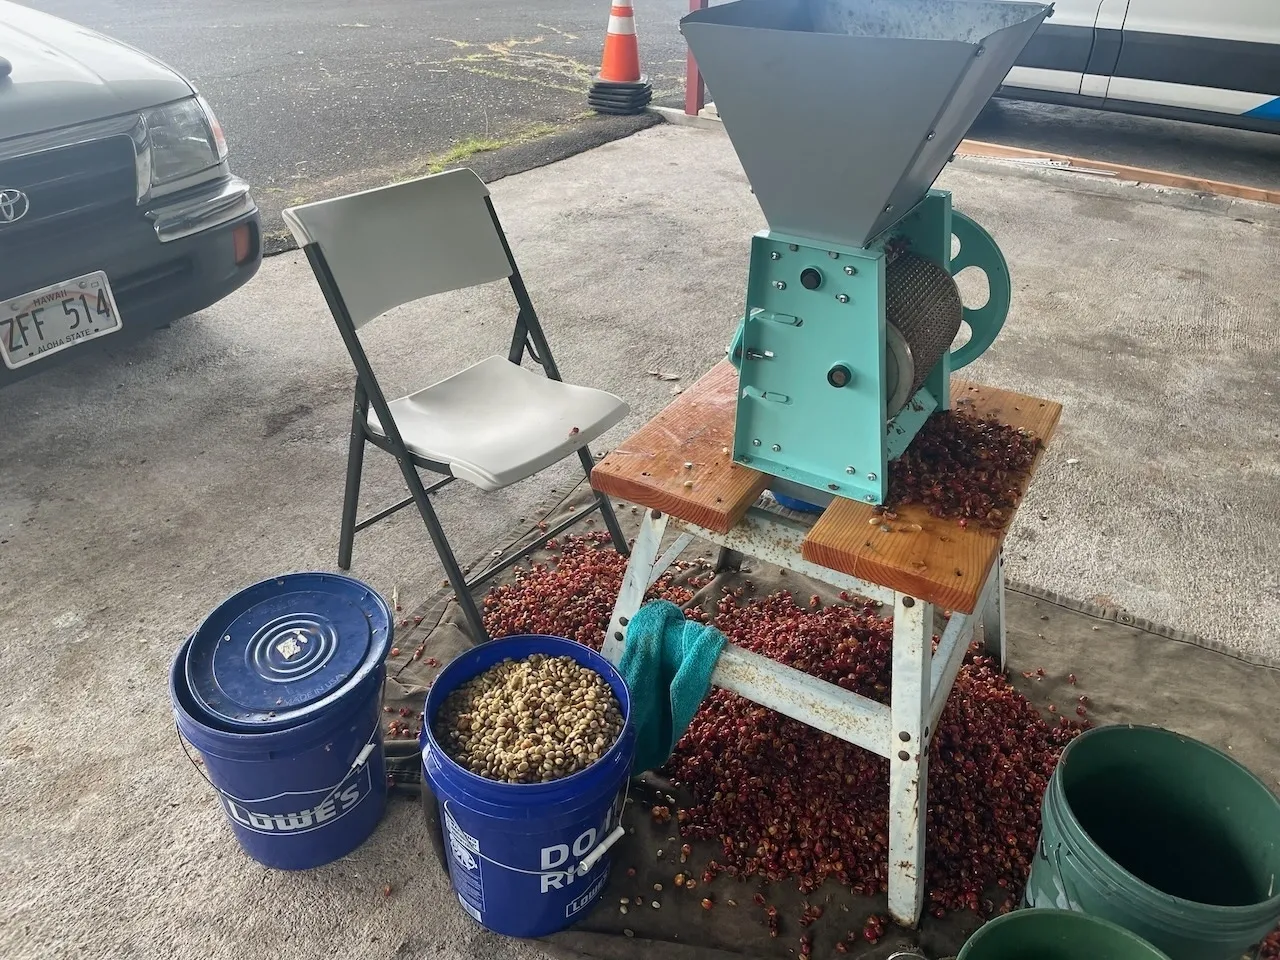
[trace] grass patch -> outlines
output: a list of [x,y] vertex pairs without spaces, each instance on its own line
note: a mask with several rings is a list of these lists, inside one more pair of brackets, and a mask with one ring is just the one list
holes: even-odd
[[550,135],[562,129],[564,125],[537,123],[502,137],[469,137],[460,141],[444,151],[431,155],[416,162],[411,169],[402,176],[401,180],[413,179],[422,175],[439,173],[476,155],[495,151],[518,144],[525,143]]
[[[293,195],[282,207],[306,203],[316,196],[333,196],[359,189],[416,179],[429,174],[436,174],[464,163],[475,156],[530,142],[561,132],[598,116],[589,108],[558,123],[538,122],[501,136],[476,136],[464,138],[446,149],[395,166],[361,170],[357,173],[342,175],[311,186],[310,193]],[[293,249],[294,245],[291,233],[274,223],[264,224],[263,239],[264,254],[270,256]],[[299,187],[257,187],[262,194],[282,195]]]

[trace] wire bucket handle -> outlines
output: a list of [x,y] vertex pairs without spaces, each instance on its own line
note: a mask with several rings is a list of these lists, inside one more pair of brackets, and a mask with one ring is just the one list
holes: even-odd
[[[580,878],[590,872],[613,845],[625,835],[625,828],[622,822],[628,800],[632,781],[629,777],[622,791],[623,801],[618,806],[618,824],[579,861],[572,872]],[[540,876],[548,871],[538,870],[528,870],[508,865],[485,855],[473,847],[469,847],[469,852],[483,860],[504,870],[525,875]],[[445,815],[443,824],[447,830],[452,823],[456,828],[457,823],[449,808],[449,801],[445,800],[440,803]]]
[[[327,794],[320,805],[326,803],[336,795],[339,791],[367,762],[369,757],[376,748],[380,725],[376,720],[372,733],[344,775]],[[192,755],[187,743],[175,720],[175,731],[183,752],[199,774],[219,796],[226,800],[243,805],[260,803],[273,798],[246,799],[237,797],[214,784],[198,761]]]

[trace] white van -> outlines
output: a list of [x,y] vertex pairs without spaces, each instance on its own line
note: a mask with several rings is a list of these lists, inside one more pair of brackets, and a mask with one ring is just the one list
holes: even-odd
[[1280,133],[1280,0],[1056,0],[1053,12],[1029,42],[996,95],[1011,98],[1090,107],[1113,111]]

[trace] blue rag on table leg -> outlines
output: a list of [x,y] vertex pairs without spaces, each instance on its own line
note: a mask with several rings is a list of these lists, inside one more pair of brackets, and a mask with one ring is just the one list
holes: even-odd
[[655,600],[644,604],[629,621],[619,671],[626,682],[631,696],[631,714],[637,737],[633,773],[659,768],[669,757],[709,690],[711,676],[726,638],[714,627],[688,620],[680,608],[669,601]]

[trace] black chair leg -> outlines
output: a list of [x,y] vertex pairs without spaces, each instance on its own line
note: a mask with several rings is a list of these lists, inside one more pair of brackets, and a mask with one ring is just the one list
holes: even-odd
[[338,568],[346,572],[350,569],[352,556],[366,439],[364,430],[367,418],[368,400],[362,387],[357,384],[353,412],[340,532],[338,559]]
[[714,572],[718,574],[726,572],[740,572],[744,557],[742,553],[723,547],[718,552]]
[[[623,556],[630,556],[630,549],[626,539],[622,532],[608,495],[598,491],[594,492],[603,519],[616,551]],[[594,464],[594,460],[588,448],[584,447],[579,450],[579,457],[589,482]]]
[[487,642],[490,638],[484,626],[483,619],[467,584],[466,579],[431,503],[427,492],[414,466],[401,459],[402,472],[444,569],[476,644]]

